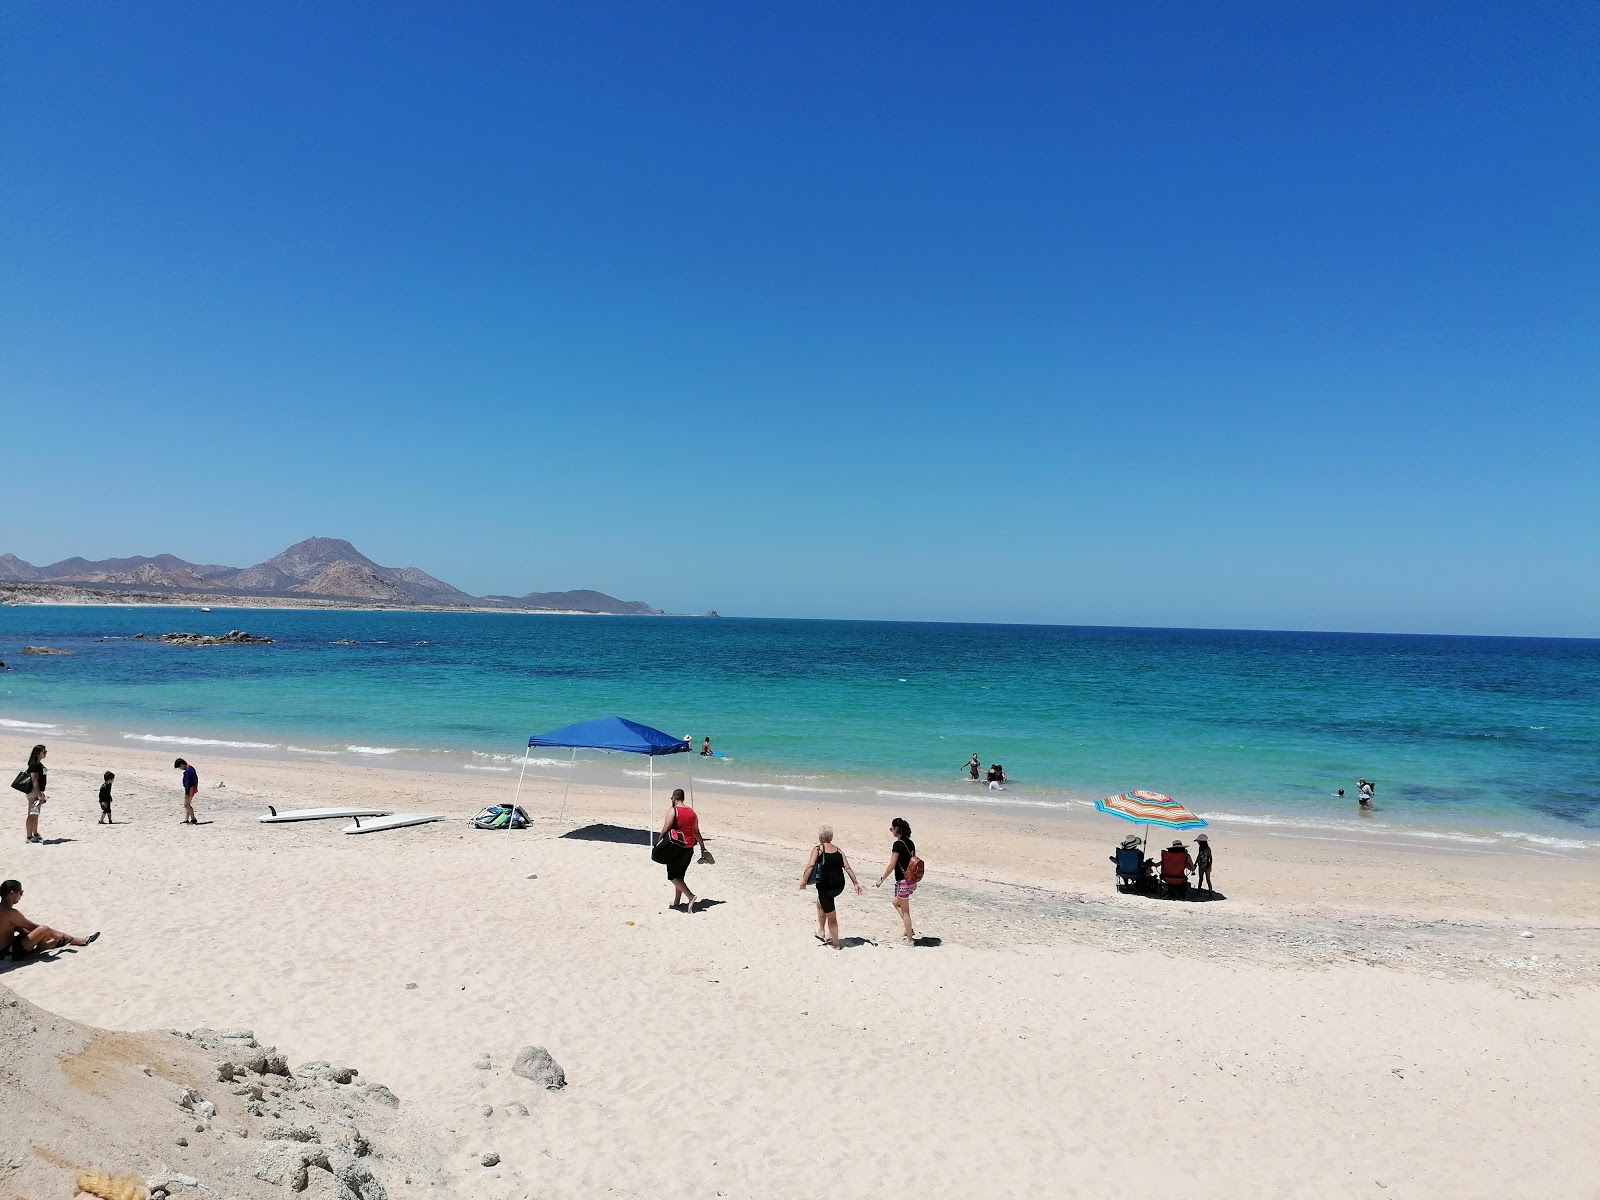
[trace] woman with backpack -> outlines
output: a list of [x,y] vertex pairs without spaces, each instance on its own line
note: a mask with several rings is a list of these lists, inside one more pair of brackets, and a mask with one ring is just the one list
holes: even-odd
[[859,896],[863,891],[848,859],[833,841],[834,833],[831,827],[824,825],[818,830],[818,843],[811,851],[800,881],[800,890],[815,883],[818,930],[816,937],[836,949],[841,948],[834,901],[844,890],[846,873]]
[[924,864],[917,855],[908,822],[896,817],[891,823],[891,831],[894,838],[890,862],[875,885],[880,887],[892,872],[895,880],[893,905],[900,915],[904,927],[903,938],[909,944],[915,944],[915,936],[910,909],[910,899],[923,875]]

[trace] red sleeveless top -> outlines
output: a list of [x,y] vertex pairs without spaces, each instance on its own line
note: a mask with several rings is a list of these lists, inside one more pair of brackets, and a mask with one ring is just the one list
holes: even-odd
[[698,820],[694,809],[679,804],[675,809],[675,828],[669,833],[670,837],[684,845],[694,847],[698,837]]

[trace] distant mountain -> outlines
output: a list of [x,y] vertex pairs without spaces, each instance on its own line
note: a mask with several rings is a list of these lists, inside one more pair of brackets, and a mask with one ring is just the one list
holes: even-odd
[[660,611],[641,601],[623,601],[593,590],[535,593],[520,597],[496,596],[474,597],[414,567],[391,568],[376,564],[344,539],[313,537],[296,544],[263,563],[245,568],[190,563],[170,554],[90,561],[77,556],[38,568],[11,554],[0,555],[0,582],[72,585],[102,591],[172,592],[343,601],[392,607],[404,606],[545,609],[614,614],[656,615]]
[[505,604],[509,607],[603,613],[622,615],[660,615],[661,611],[641,601],[624,601],[593,590],[570,590],[572,591],[530,593],[522,597],[490,596],[484,599]]

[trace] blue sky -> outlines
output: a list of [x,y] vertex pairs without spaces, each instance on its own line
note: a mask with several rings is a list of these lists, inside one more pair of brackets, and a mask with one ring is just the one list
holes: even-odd
[[0,546],[31,560],[161,551],[243,566],[310,534],[345,536],[382,563],[419,566],[474,592],[590,586],[680,610],[772,615],[1600,635],[1600,9],[1586,4],[373,4],[194,5],[4,1],[0,24],[0,401],[10,455]]

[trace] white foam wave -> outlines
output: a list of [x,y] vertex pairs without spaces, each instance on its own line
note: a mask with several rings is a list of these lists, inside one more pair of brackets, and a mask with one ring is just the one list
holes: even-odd
[[399,752],[399,748],[365,746],[359,745],[347,745],[346,750],[352,753],[371,756],[385,756],[394,754]]
[[303,747],[290,744],[284,748],[289,752],[307,754],[324,754],[330,752],[320,749]]
[[1517,831],[1501,831],[1498,836],[1509,839],[1525,841],[1537,845],[1565,849],[1581,849],[1600,848],[1600,842],[1531,834]]
[[781,790],[811,794],[848,794],[847,789],[807,786],[783,783],[697,777],[693,780],[696,784],[714,787],[721,786],[771,790]]
[[873,794],[882,797],[917,799],[924,799],[961,802],[975,799],[969,795],[915,791],[905,791],[885,789],[875,789]]
[[280,748],[279,744],[250,741],[227,740],[175,735],[140,734],[124,732],[121,736],[126,740],[132,740],[144,742],[188,746],[214,746],[230,748],[271,749]]
[[511,773],[513,769],[509,767],[472,764],[464,764],[463,769],[471,771],[505,773]]
[[527,765],[532,766],[567,768],[573,764],[570,758],[530,757],[524,760],[522,756],[475,751],[470,751],[471,756],[496,762],[507,762],[520,764],[526,761]]
[[53,731],[61,729],[59,724],[35,722],[0,718],[0,728],[6,728],[22,730]]

